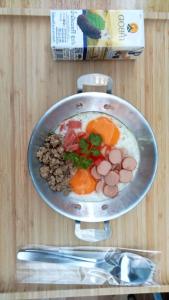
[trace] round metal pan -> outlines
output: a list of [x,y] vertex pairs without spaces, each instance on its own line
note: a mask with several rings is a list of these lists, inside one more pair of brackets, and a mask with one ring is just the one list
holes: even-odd
[[[31,137],[28,149],[28,164],[31,177],[36,190],[40,196],[52,209],[69,218],[76,220],[75,233],[79,238],[90,241],[96,241],[106,239],[110,234],[109,220],[119,217],[132,209],[144,198],[151,186],[154,179],[157,167],[157,147],[154,135],[150,126],[143,116],[135,107],[125,100],[112,94],[112,81],[110,77],[100,74],[89,74],[81,76],[78,80],[78,93],[56,102],[40,119],[34,129]],[[133,181],[113,199],[94,201],[85,201],[85,197],[75,201],[72,196],[64,196],[62,193],[54,192],[49,188],[47,182],[39,174],[40,163],[36,157],[37,150],[42,144],[46,135],[64,120],[82,112],[94,112],[105,113],[117,119],[127,126],[132,132],[137,140],[140,153],[140,163]],[[99,222],[104,221],[105,226],[103,230],[93,229],[80,229],[80,221],[87,222]],[[83,85],[107,85],[107,93],[89,92],[83,93]]]

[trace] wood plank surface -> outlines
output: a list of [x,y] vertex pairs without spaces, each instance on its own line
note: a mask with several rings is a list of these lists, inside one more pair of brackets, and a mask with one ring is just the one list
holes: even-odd
[[[144,53],[136,61],[88,62],[53,62],[50,47],[50,27],[49,18],[32,16],[31,18],[0,16],[0,134],[2,146],[0,154],[0,291],[5,299],[42,299],[55,297],[99,295],[169,291],[169,236],[168,232],[169,198],[169,186],[168,182],[169,166],[168,150],[169,146],[169,103],[168,99],[169,91],[169,44],[168,40],[169,26],[169,20],[145,20],[146,47]],[[16,251],[19,247],[29,244],[39,243],[63,246],[89,245],[79,240],[74,236],[74,222],[54,212],[43,203],[36,193],[33,187],[27,171],[27,147],[32,130],[41,115],[56,101],[66,96],[76,92],[76,80],[82,73],[101,72],[110,75],[114,81],[114,94],[127,99],[143,113],[150,123],[157,138],[159,151],[159,164],[157,177],[152,189],[144,201],[132,211],[118,219],[111,222],[113,231],[111,239],[96,244],[100,246],[116,246],[136,248],[161,250],[159,281],[160,285],[153,287],[128,288],[64,286],[54,286],[20,285],[15,282],[16,262]],[[70,7],[89,7],[89,1],[74,1],[74,5],[69,1],[0,1],[0,7],[48,8],[53,7],[63,8]],[[125,8],[144,8],[148,11],[159,11],[168,12],[169,5],[168,1],[150,1],[133,1],[125,1]],[[111,1],[93,1],[97,6],[111,8],[124,7],[124,1]]]
[[[45,16],[47,17],[50,16],[50,9],[46,8],[24,8],[8,7],[2,8],[0,6],[0,15],[3,16],[37,16],[35,17],[42,16],[40,17]],[[144,11],[144,19],[159,20],[168,20],[169,18],[169,13],[165,12]]]
[[44,0],[0,0],[0,7],[27,8],[40,8],[44,9],[49,8],[58,8],[62,9],[66,8],[66,9],[70,8],[74,9],[79,8],[79,9],[84,8],[90,8],[94,7],[96,9],[102,9],[106,8],[111,9],[130,9],[134,8],[139,9],[143,9],[146,11],[165,12],[169,12],[169,1],[167,0],[120,0],[122,1],[116,0],[79,0]]

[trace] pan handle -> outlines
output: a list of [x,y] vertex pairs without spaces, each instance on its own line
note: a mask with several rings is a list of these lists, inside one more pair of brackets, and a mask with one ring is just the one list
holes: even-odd
[[86,74],[79,77],[77,81],[77,92],[79,93],[83,92],[83,87],[84,85],[89,86],[106,86],[106,91],[108,94],[112,94],[112,90],[113,84],[112,78],[106,75],[97,73],[93,73],[91,74]]
[[75,234],[79,239],[90,242],[96,242],[108,239],[110,237],[111,233],[110,223],[109,221],[105,221],[104,224],[104,229],[100,230],[101,229],[81,229],[80,226],[80,221],[75,221]]

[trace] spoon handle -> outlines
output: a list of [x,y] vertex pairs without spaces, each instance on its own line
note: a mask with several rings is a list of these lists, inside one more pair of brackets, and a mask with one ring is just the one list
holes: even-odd
[[63,259],[61,258],[69,259],[77,261],[81,261],[93,263],[93,264],[97,262],[95,261],[98,259],[94,258],[86,257],[80,254],[79,255],[68,253],[70,252],[62,252],[61,250],[57,251],[44,249],[40,248],[27,248],[23,249],[20,249],[18,252],[18,257],[22,258],[21,253],[26,255],[26,253],[30,255],[30,258],[32,253],[32,257],[36,255],[37,258],[39,254],[40,255],[44,257],[44,259],[46,255],[46,257],[50,257],[52,259]]

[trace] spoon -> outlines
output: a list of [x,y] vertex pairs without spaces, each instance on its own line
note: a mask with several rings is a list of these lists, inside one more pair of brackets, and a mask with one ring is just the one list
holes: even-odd
[[[107,273],[111,275],[118,284],[137,285],[141,285],[150,280],[153,276],[155,265],[151,260],[137,254],[125,251],[113,251],[111,250],[106,253],[102,252],[95,251],[91,251],[91,259],[90,256],[90,251],[85,252],[83,250],[81,255],[79,250],[76,255],[68,252],[57,251],[40,248],[26,248],[24,249],[20,249],[17,254],[17,259],[27,261],[36,261],[67,264],[79,267],[98,268],[103,270]],[[97,255],[93,256],[95,252]]]

